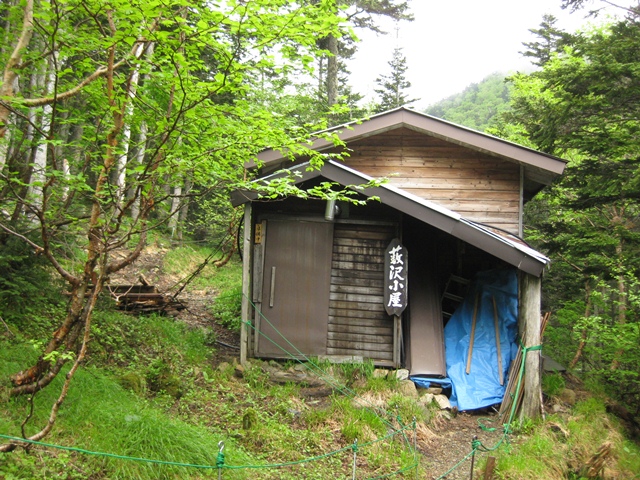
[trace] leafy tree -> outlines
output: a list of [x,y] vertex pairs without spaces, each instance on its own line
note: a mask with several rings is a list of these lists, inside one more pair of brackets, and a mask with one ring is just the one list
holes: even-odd
[[[351,34],[345,34],[338,37],[329,35],[319,40],[319,45],[327,51],[326,61],[321,58],[321,67],[319,68],[320,92],[326,92],[326,105],[330,107],[336,104],[341,96],[349,96],[346,85],[340,83],[341,60],[350,58],[355,52],[353,45],[353,39]],[[367,29],[380,34],[386,33],[374,22],[377,17],[384,17],[396,20],[413,20],[413,16],[408,13],[409,7],[408,1],[404,0],[338,0],[338,5],[345,12],[347,20],[351,26],[357,29]]]
[[[297,3],[269,0],[231,0],[225,3],[168,1],[162,2],[79,0],[47,3],[27,0],[2,5],[2,37],[7,40],[2,49],[3,82],[0,88],[0,229],[3,245],[8,237],[20,240],[48,262],[66,284],[69,295],[66,311],[52,336],[45,343],[37,362],[12,376],[12,395],[33,394],[46,387],[67,363],[72,363],[46,425],[28,438],[39,441],[51,430],[75,372],[83,362],[91,336],[92,312],[102,288],[111,275],[137,259],[150,231],[167,225],[173,215],[181,215],[183,202],[196,195],[227,193],[228,189],[242,184],[242,164],[266,146],[284,148],[293,155],[306,152],[318,166],[324,157],[303,147],[309,132],[264,104],[254,102],[257,80],[267,71],[284,77],[312,73],[310,66],[318,53],[315,38],[339,34],[342,18],[336,15],[334,0]],[[270,196],[292,193],[326,196],[326,191],[301,192],[285,181],[264,187]],[[83,252],[80,258],[68,255],[70,243]],[[114,255],[114,250],[129,247],[124,257]],[[4,444],[0,451],[12,450],[16,444]]]
[[377,78],[376,83],[381,87],[374,91],[379,95],[380,101],[376,109],[377,113],[409,104],[419,99],[407,99],[406,90],[411,87],[411,83],[407,80],[405,75],[407,70],[406,59],[402,54],[402,48],[396,48],[393,52],[392,60],[388,63],[392,72],[388,75],[382,75]]
[[563,45],[567,44],[570,40],[570,34],[556,28],[557,18],[552,15],[545,14],[541,23],[539,29],[530,29],[529,31],[539,37],[540,41],[522,43],[528,49],[521,53],[526,57],[533,57],[532,63],[537,66],[543,66],[550,60],[553,54],[561,51]]
[[487,77],[477,84],[471,84],[460,93],[451,96],[426,108],[425,113],[462,125],[481,131],[485,131],[490,128],[497,119],[499,114],[506,110],[509,105],[511,87],[502,74],[494,73]]
[[564,38],[566,42],[542,64],[542,69],[529,75],[519,74],[511,78],[514,85],[510,110],[503,114],[503,124],[518,125],[536,148],[571,158],[564,178],[527,205],[526,228],[530,241],[547,250],[556,261],[546,282],[555,288],[546,294],[546,306],[557,313],[550,330],[557,351],[572,366],[581,365],[584,374],[607,385],[629,405],[637,405],[640,398],[640,357],[636,348],[640,337],[638,292],[640,273],[640,226],[638,222],[640,191],[637,179],[640,167],[640,153],[637,140],[640,129],[640,54],[637,46],[640,40],[640,21],[631,16],[612,25]]

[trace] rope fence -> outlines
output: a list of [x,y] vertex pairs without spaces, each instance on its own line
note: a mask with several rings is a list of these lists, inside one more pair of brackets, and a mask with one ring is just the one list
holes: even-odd
[[[412,430],[416,435],[416,424],[415,419],[412,423],[375,440],[359,444],[357,438],[351,445],[323,454],[294,461],[268,464],[256,464],[238,465],[226,464],[225,446],[223,440],[218,443],[219,450],[215,465],[196,464],[145,458],[89,450],[77,447],[72,447],[26,439],[10,435],[0,434],[0,438],[4,439],[21,446],[33,445],[87,455],[103,457],[121,460],[146,463],[176,467],[181,467],[208,470],[218,470],[218,478],[222,478],[223,470],[245,470],[276,469],[315,462],[341,454],[348,453],[352,459],[352,478],[356,480],[357,466],[357,457],[359,452],[364,449],[393,438],[398,435],[404,435],[405,430]],[[413,450],[414,458],[413,463],[393,472],[377,477],[370,477],[371,480],[391,477],[417,468],[418,464],[416,452]]]
[[[396,428],[386,417],[393,417],[387,412],[380,416],[379,408],[370,404],[345,385],[341,384],[312,360],[295,347],[269,320],[260,310],[256,309],[259,314],[292,350],[286,349],[277,342],[260,331],[249,321],[243,322],[246,326],[253,329],[256,335],[260,335],[281,349],[289,358],[298,362],[325,382],[344,395],[359,402],[361,407],[366,408],[372,412],[385,423],[391,432],[384,436],[371,441],[359,444],[357,438],[352,444],[330,452],[294,461],[268,464],[234,465],[226,463],[225,446],[223,440],[218,443],[219,449],[215,465],[194,464],[122,455],[48,443],[2,434],[0,438],[7,440],[20,446],[34,445],[88,455],[117,459],[125,461],[140,462],[169,466],[218,471],[218,478],[222,479],[223,470],[261,469],[276,469],[315,462],[342,454],[348,454],[351,458],[351,478],[356,479],[358,453],[362,450],[395,437],[400,436],[413,458],[413,462],[395,471],[368,479],[370,480],[383,479],[413,471],[418,479],[419,462],[417,444],[417,425],[415,417],[411,423],[404,425],[399,416],[394,417],[400,428]],[[435,480],[442,480],[471,458],[472,462],[471,479],[473,475],[473,464],[476,453],[492,452],[498,449],[504,442],[508,442],[508,436],[512,433],[511,424],[515,415],[517,406],[514,401],[507,423],[503,425],[503,434],[494,447],[486,447],[475,436],[471,443],[471,451]],[[527,355],[529,351],[541,350],[541,345],[522,348],[522,355],[515,395],[517,399],[521,389]],[[407,436],[407,430],[413,430],[413,443]],[[480,428],[490,430],[480,423]],[[251,300],[247,299],[254,308],[256,307]]]

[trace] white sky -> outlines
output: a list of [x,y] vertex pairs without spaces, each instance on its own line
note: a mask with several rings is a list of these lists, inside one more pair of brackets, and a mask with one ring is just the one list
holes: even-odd
[[[412,86],[408,93],[411,98],[421,98],[411,106],[419,111],[442,99],[459,92],[472,83],[477,83],[492,73],[497,72],[508,74],[517,71],[529,71],[533,68],[528,60],[519,53],[525,49],[522,43],[536,39],[528,30],[539,28],[543,15],[549,13],[558,18],[557,27],[571,32],[590,23],[600,23],[604,21],[607,13],[623,15],[623,11],[609,7],[595,19],[584,19],[589,7],[606,7],[602,1],[594,0],[584,9],[572,14],[560,8],[561,0],[409,0],[415,18],[413,22],[400,22],[398,34],[393,22],[385,23],[383,30],[390,32],[382,37],[362,30],[356,33],[362,40],[355,58],[347,65],[351,72],[350,83],[355,91],[366,96],[367,101],[375,98],[376,78],[381,74],[390,75],[389,63],[394,48],[401,47],[407,62],[408,69],[406,75]],[[637,2],[621,0],[615,3],[627,6]]]

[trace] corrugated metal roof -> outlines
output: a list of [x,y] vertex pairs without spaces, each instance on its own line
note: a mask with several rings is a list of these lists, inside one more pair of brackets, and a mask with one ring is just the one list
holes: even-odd
[[[372,187],[357,191],[368,197],[378,196],[382,203],[454,236],[532,275],[540,276],[550,260],[545,256],[531,248],[522,240],[512,235],[464,218],[459,214],[432,202],[387,184],[376,187]],[[296,172],[295,184],[321,176],[342,185],[356,185],[365,184],[373,178],[337,162],[328,160],[321,169],[307,170],[309,163],[304,163],[255,181],[266,181],[284,176],[290,172]],[[238,190],[232,193],[232,204],[236,206],[258,198],[258,192]]]

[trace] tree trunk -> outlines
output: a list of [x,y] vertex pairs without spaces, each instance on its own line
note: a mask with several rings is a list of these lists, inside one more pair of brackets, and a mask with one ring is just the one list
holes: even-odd
[[[18,76],[18,68],[22,60],[22,56],[32,37],[34,25],[33,21],[34,5],[33,0],[26,0],[23,12],[23,21],[21,33],[17,43],[14,48],[11,56],[7,62],[3,74],[3,81],[0,87],[0,98],[13,98],[15,94],[15,81]],[[6,103],[0,101],[0,139],[4,137],[8,129],[9,118],[11,112]]]
[[[137,65],[131,73],[128,81],[126,94],[128,99],[125,115],[126,120],[125,121],[121,143],[122,147],[122,155],[119,157],[116,170],[117,203],[122,203],[126,189],[126,170],[128,159],[131,136],[131,125],[130,121],[133,113],[133,101],[135,97],[139,81],[139,68]],[[141,55],[144,47],[144,43],[139,43],[134,51],[134,56],[138,59]]]
[[[586,327],[581,331],[580,341],[578,347],[574,356],[569,365],[569,369],[574,369],[581,357],[587,340],[588,335],[588,331]],[[585,298],[586,304],[584,316],[585,319],[589,318],[591,314],[591,307],[592,303],[591,296],[591,287],[590,280],[587,278],[585,281]]]
[[327,93],[327,98],[328,106],[331,107],[337,103],[338,93],[338,40],[334,35],[330,35],[327,39],[327,48],[331,55],[328,57],[327,64],[327,79],[326,83]]
[[[541,324],[541,279],[532,275],[523,273],[521,278],[520,313],[520,331],[524,332],[523,337],[524,347],[529,348],[539,346],[541,342],[540,332]],[[541,359],[539,350],[527,351],[525,364],[523,402],[521,413],[521,417],[535,419],[541,415]]]
[[[37,209],[42,209],[44,189],[46,178],[48,143],[52,121],[53,108],[51,104],[47,104],[43,106],[42,115],[40,122],[40,136],[36,135],[39,140],[36,146],[33,163],[33,169],[30,183],[31,185],[30,200]],[[56,53],[54,52],[50,58],[44,76],[44,89],[43,96],[48,98],[53,92],[55,83]]]

